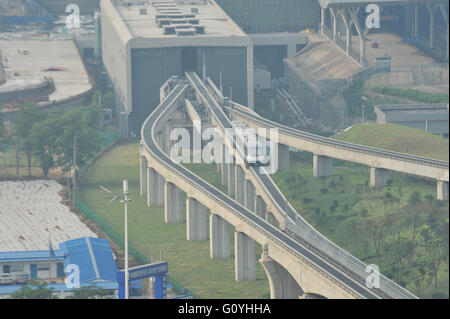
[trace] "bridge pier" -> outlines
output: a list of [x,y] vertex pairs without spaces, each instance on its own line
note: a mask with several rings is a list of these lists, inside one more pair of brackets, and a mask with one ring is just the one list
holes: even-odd
[[243,170],[239,165],[235,165],[235,197],[236,201],[242,204],[245,204],[245,188],[244,190],[245,184],[245,174]]
[[260,217],[264,219],[266,219],[266,212],[267,206],[262,197],[258,195],[255,198],[255,213]]
[[230,249],[230,226],[221,216],[214,214],[210,214],[210,258],[230,258],[231,254]]
[[165,223],[172,223],[181,222],[185,221],[184,208],[183,202],[184,202],[183,198],[183,194],[182,190],[172,183],[166,181],[165,186]]
[[333,174],[333,162],[332,158],[325,156],[314,154],[313,163],[313,167],[314,177],[321,177],[332,176]]
[[230,197],[234,197],[235,195],[235,166],[234,162],[232,163],[228,163],[228,194]]
[[437,183],[437,198],[438,200],[447,201],[449,200],[449,182],[445,181],[442,181],[438,180]]
[[162,206],[164,202],[164,178],[157,173],[157,171],[150,167],[147,167],[146,180],[147,178],[147,184],[146,188],[147,192],[147,207],[156,206]]
[[228,180],[228,164],[226,163],[222,163],[221,166],[221,182],[223,186],[227,186]]
[[278,169],[282,170],[284,169],[288,169],[290,165],[290,159],[289,146],[281,144],[278,144]]
[[301,288],[287,270],[275,261],[268,256],[266,248],[264,250],[261,258],[259,261],[263,267],[265,271],[268,278],[270,290],[270,299],[297,299],[304,294]]
[[253,212],[255,211],[255,188],[251,181],[250,180],[246,180],[245,183],[245,207],[247,208]]
[[267,212],[266,218],[267,222],[274,226],[278,228],[279,227],[279,223],[278,222],[274,216],[273,213],[269,212]]
[[235,277],[236,281],[252,280],[256,280],[256,242],[244,233],[236,231],[234,235],[235,243]]
[[186,202],[186,206],[187,224],[186,222],[187,230],[187,240],[207,240],[206,225],[206,207],[197,200],[195,198],[187,197]]
[[173,125],[172,120],[167,120],[166,124],[164,126],[164,144],[163,151],[164,149],[165,153],[170,154],[170,149],[174,143],[175,142],[170,140],[170,134],[173,129]]
[[370,186],[373,187],[378,187],[385,186],[390,178],[390,174],[391,174],[390,170],[385,169],[381,168],[371,167],[370,170]]
[[143,195],[147,194],[147,178],[148,164],[145,156],[140,156],[140,196],[145,196]]

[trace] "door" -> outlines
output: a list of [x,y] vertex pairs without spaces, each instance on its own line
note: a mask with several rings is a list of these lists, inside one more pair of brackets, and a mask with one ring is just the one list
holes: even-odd
[[30,278],[33,279],[37,278],[37,264],[30,264]]

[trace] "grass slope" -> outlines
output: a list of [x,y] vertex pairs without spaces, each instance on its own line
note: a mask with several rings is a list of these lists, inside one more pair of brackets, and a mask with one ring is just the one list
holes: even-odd
[[[392,183],[391,187],[369,188],[369,172],[360,171],[360,167],[334,167],[334,176],[314,179],[310,156],[302,153],[292,158],[290,168],[278,172],[272,176],[275,182],[298,212],[320,232],[341,247],[368,264],[377,264],[382,272],[403,285],[412,292],[426,298],[448,295],[449,276],[448,269],[448,202],[436,201],[436,183],[392,173]],[[420,202],[411,205],[408,201],[414,192],[420,193]],[[378,243],[381,252],[377,258],[373,237],[382,238]],[[433,269],[437,265],[437,282],[436,284]]]
[[[164,219],[164,207],[147,207],[145,197],[139,197],[139,144],[117,145],[103,156],[90,170],[82,184],[80,194],[81,200],[98,213],[117,232],[123,236],[123,205],[117,202],[110,205],[106,205],[108,194],[99,189],[99,185],[104,186],[116,193],[121,193],[122,179],[128,178],[130,195],[133,200],[129,205],[129,239],[136,249],[149,258],[153,255],[155,259],[159,258],[160,250],[163,254],[163,259],[169,262],[169,274],[186,288],[192,290],[199,298],[269,298],[269,288],[266,276],[261,266],[257,262],[257,280],[252,282],[236,282],[234,276],[234,259],[209,259],[209,241],[186,241],[186,223],[165,224]],[[198,167],[193,164],[191,168],[197,173],[201,173],[211,183],[217,186],[220,182],[220,175],[214,172],[214,166]],[[229,233],[232,241],[233,231]],[[233,244],[232,245],[232,255],[234,255]]]
[[400,125],[388,123],[378,123],[372,124],[357,125],[344,132],[342,132],[334,136],[335,139],[353,143],[363,145],[386,149],[398,152],[437,159],[449,161],[449,144],[448,139],[433,135],[424,131]]

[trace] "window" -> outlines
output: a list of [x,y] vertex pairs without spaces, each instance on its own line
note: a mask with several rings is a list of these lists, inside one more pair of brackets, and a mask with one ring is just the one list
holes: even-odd
[[24,263],[15,263],[11,264],[10,268],[10,272],[22,272],[23,274],[24,270]]
[[50,271],[50,264],[38,264],[38,271]]
[[59,278],[63,278],[64,276],[64,264],[62,263],[57,263],[57,277]]
[[10,265],[3,265],[3,273],[10,273]]

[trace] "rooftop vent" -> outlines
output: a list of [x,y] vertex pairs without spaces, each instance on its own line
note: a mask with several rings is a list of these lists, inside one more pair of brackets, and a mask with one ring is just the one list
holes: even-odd
[[139,10],[139,14],[142,15],[147,15],[147,9],[146,8],[142,8],[140,9]]
[[194,28],[190,28],[188,29],[184,29],[178,30],[177,28],[176,33],[179,36],[194,36],[196,31],[195,30]]
[[175,27],[173,26],[164,26],[163,29],[163,34],[168,35],[174,34],[176,33],[175,31]]
[[191,13],[198,14],[199,13],[199,9],[197,8],[191,8]]

